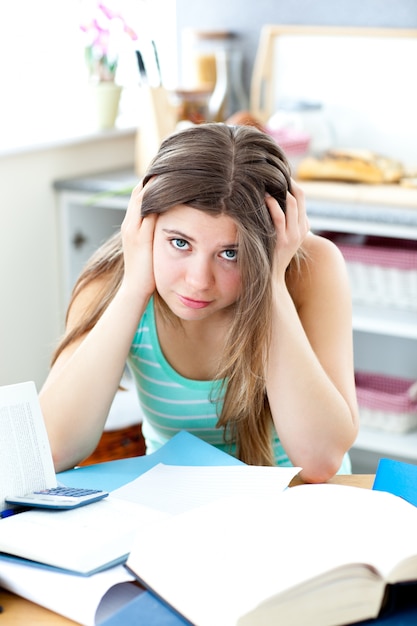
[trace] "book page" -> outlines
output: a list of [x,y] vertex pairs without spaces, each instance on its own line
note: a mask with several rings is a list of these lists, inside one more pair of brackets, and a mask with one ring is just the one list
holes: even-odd
[[34,382],[27,382],[0,387],[0,512],[7,507],[4,501],[5,496],[22,495],[36,489],[55,487],[57,483],[47,432],[41,412],[36,388]]

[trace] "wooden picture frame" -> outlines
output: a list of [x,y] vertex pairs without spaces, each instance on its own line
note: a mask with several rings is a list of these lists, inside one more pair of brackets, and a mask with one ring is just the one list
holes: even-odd
[[[250,111],[261,123],[266,123],[277,108],[280,98],[323,101],[331,100],[332,114],[346,124],[341,142],[354,134],[372,149],[383,153],[391,150],[397,158],[406,153],[406,159],[413,162],[417,142],[417,92],[416,88],[417,44],[417,29],[367,28],[319,26],[265,25],[261,32],[251,83]],[[356,118],[353,123],[355,133],[351,133],[343,117],[346,111],[361,113],[364,106],[363,128]],[[417,157],[414,158],[417,168]]]

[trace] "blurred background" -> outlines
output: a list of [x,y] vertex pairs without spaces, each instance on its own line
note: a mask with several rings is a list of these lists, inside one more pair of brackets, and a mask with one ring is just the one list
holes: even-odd
[[[335,36],[333,48],[318,49],[314,67],[306,42],[294,41],[284,50],[269,47],[259,66],[261,36],[266,25],[352,27],[408,30],[417,28],[416,0],[338,0],[260,0],[243,3],[239,0],[111,0],[101,3],[91,0],[0,0],[0,217],[0,386],[33,379],[39,388],[47,375],[51,353],[63,329],[65,309],[73,282],[90,252],[121,223],[130,187],[136,183],[163,136],[179,124],[198,123],[207,119],[222,120],[243,112],[286,145],[295,173],[300,157],[317,157],[329,148],[367,149],[366,158],[389,186],[370,204],[380,213],[387,207],[416,207],[415,196],[402,197],[405,186],[412,186],[417,176],[417,135],[415,91],[417,50],[402,43],[394,53],[351,37],[344,47],[344,65],[338,65],[340,35]],[[402,331],[383,329],[374,341],[360,328],[357,350],[367,369],[387,374],[394,359],[396,375],[417,380],[415,341],[417,334],[416,312],[398,324],[398,307],[391,313],[388,304],[386,318],[402,327]],[[286,90],[286,98],[262,109],[263,71],[272,61],[281,63],[274,89]],[[366,235],[355,212],[361,203],[355,191],[343,189],[349,196],[348,234]],[[309,188],[311,206],[340,206],[340,192],[331,198],[317,200],[316,187]],[[394,236],[403,241],[410,237],[413,254],[417,235],[406,220]],[[408,459],[417,454],[417,442],[406,440],[406,445]],[[373,155],[380,152],[390,160],[383,171]],[[361,77],[355,72],[358,63],[367,69]],[[109,191],[115,195],[110,202],[104,198]],[[391,235],[389,225],[381,234]]]

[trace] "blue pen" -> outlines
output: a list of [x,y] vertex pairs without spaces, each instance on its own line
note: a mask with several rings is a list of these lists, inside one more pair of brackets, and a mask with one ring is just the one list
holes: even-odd
[[0,517],[1,519],[9,517],[13,515],[18,512],[14,509],[7,509],[0,512]]
[[6,518],[19,513],[25,512],[30,510],[30,507],[17,507],[19,508],[6,509],[0,512],[0,519]]

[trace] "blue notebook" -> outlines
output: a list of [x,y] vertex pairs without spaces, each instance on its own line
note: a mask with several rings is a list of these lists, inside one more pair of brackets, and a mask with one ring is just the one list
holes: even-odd
[[385,491],[401,497],[415,506],[417,506],[417,465],[385,458],[379,460],[373,486],[374,490]]

